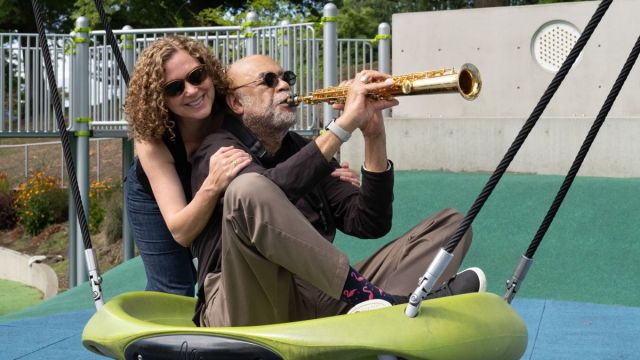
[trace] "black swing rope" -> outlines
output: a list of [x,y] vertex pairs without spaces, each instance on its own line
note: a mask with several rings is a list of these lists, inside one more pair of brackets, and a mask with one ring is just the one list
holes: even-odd
[[97,264],[92,247],[88,225],[79,189],[70,146],[69,133],[66,128],[59,95],[46,36],[43,27],[42,8],[40,4],[37,0],[32,0],[32,4],[35,16],[41,50],[46,70],[49,87],[51,94],[53,107],[61,140],[66,168],[69,178],[69,182],[84,245],[89,275],[89,279],[96,308],[100,308],[103,304],[101,285],[101,278],[98,271]]
[[639,37],[610,92],[598,114],[575,159],[559,191],[535,236],[526,252],[525,256],[532,258],[550,225],[572,183],[578,172],[589,150],[615,101],[634,65],[640,53],[640,37]]
[[637,60],[640,53],[640,36],[636,42],[619,75],[591,127],[575,159],[549,209],[529,246],[526,252],[522,257],[512,277],[507,284],[507,291],[504,297],[508,302],[511,302],[522,283],[531,264],[534,255],[558,211],[576,176],[587,154],[617,97]]
[[613,0],[603,0],[600,4],[581,35],[553,79],[536,106],[498,166],[464,218],[461,224],[449,241],[445,250],[451,254],[472,223],[512,161],[558,89],[581,52],[585,46],[611,4]]
[[560,86],[607,11],[613,0],[603,0],[598,7],[567,57],[547,88],[536,106],[492,175],[452,236],[447,243],[446,247],[442,248],[419,282],[418,286],[411,295],[405,314],[410,317],[416,316],[421,302],[431,290],[437,278],[443,273],[446,266],[453,256],[453,252],[460,241],[488,199],[526,139]]
[[[78,184],[70,146],[69,134],[66,128],[56,81],[53,70],[52,62],[43,25],[42,10],[41,4],[36,0],[32,0],[32,4],[36,21],[41,48],[43,56],[54,109],[61,140],[67,173],[69,174],[69,181],[84,245],[90,284],[96,308],[100,308],[103,304],[101,284],[102,280],[99,271],[96,258],[92,248],[91,238]],[[107,39],[112,49],[121,74],[127,86],[130,78],[116,39],[110,26],[101,0],[95,0],[95,4],[106,31]]]
[[118,67],[127,87],[128,87],[129,83],[130,77],[122,56],[121,52],[119,48],[115,37],[111,28],[103,6],[102,0],[94,0],[96,8],[99,14],[107,35],[107,40],[111,47],[117,63]]

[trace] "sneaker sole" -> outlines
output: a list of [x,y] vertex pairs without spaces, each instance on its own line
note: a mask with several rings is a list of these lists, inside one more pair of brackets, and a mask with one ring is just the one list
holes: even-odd
[[372,299],[357,304],[350,309],[346,314],[351,314],[361,312],[374,310],[392,306],[388,301],[381,299]]
[[472,267],[464,270],[464,271],[469,270],[475,272],[478,277],[479,281],[479,287],[478,292],[485,292],[487,283],[486,276],[483,270],[477,267]]

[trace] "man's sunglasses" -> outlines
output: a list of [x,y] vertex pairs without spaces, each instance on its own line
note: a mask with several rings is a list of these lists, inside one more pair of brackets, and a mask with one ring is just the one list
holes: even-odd
[[296,74],[292,71],[286,71],[280,75],[272,72],[263,73],[260,78],[236,87],[230,88],[230,90],[235,90],[255,83],[264,84],[271,88],[275,88],[278,84],[280,77],[284,81],[290,86],[294,86],[296,82],[297,78]]
[[178,79],[170,81],[164,84],[163,87],[164,94],[169,97],[172,97],[180,95],[184,92],[185,86],[185,81],[186,81],[195,86],[199,85],[207,78],[208,74],[207,70],[204,64],[203,64],[196,67],[188,73],[185,79]]

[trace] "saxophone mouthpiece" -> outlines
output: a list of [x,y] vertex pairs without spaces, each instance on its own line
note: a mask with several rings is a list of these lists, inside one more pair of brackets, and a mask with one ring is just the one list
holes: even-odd
[[293,94],[292,94],[287,98],[286,102],[289,107],[297,107],[300,103],[299,98],[300,97]]

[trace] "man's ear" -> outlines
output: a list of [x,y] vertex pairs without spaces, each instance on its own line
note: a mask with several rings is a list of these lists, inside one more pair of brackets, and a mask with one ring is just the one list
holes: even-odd
[[230,110],[236,115],[242,115],[244,111],[243,105],[240,100],[238,96],[234,93],[230,92],[226,94],[226,102]]

